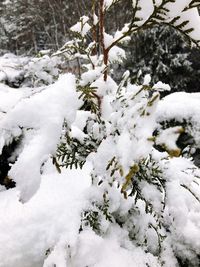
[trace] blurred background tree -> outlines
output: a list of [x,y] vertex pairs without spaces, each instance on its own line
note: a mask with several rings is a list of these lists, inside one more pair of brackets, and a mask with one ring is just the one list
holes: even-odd
[[[55,51],[65,43],[71,36],[70,27],[76,22],[78,18],[84,14],[91,16],[91,10],[92,0],[74,0],[70,1],[64,0],[4,0],[0,2],[0,54],[7,52],[11,52],[16,54],[35,55],[41,50],[51,49],[51,51]],[[125,48],[127,52],[127,59],[124,64],[120,66],[116,66],[119,78],[125,69],[129,69],[134,80],[139,68],[143,75],[147,73],[151,74],[153,83],[159,80],[170,84],[173,92],[176,91],[199,92],[200,52],[197,48],[188,46],[177,31],[164,25],[151,29],[147,29],[135,35]],[[121,3],[116,4],[109,14],[106,27],[110,31],[115,32],[116,29],[120,29],[130,17],[130,10],[131,0],[126,0]]]
[[145,30],[135,35],[127,45],[126,49],[128,53],[127,59],[125,63],[125,69],[127,69],[131,72],[133,79],[137,77],[138,69],[142,70],[142,74],[151,74],[153,82],[161,81],[170,85],[173,91],[178,91],[195,92],[199,91],[200,58],[200,52],[197,48],[188,46],[182,35],[174,29],[164,25]]

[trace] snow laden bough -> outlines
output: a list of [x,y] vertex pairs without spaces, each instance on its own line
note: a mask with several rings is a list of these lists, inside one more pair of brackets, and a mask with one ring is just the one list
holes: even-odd
[[157,122],[159,123],[158,132],[163,132],[163,137],[169,127],[173,133],[177,132],[177,129],[182,132],[177,141],[180,151],[184,156],[189,158],[193,157],[196,166],[200,167],[200,126],[199,122],[200,110],[200,105],[199,107],[200,100],[199,93],[190,93],[190,94],[183,92],[178,92],[180,93],[175,93],[165,97],[158,105],[157,114]]
[[[152,135],[158,126],[156,112],[159,101],[159,92],[170,88],[162,83],[152,84],[150,75],[145,76],[143,83],[130,84],[130,73],[125,72],[120,83],[116,84],[111,70],[116,61],[124,60],[125,52],[118,46],[123,41],[127,41],[130,34],[159,23],[167,23],[180,30],[192,43],[199,44],[199,18],[196,7],[199,1],[179,0],[162,0],[154,1],[140,0],[132,1],[131,7],[133,19],[114,35],[106,33],[104,22],[106,14],[118,1],[94,1],[92,24],[86,15],[71,29],[77,34],[73,41],[68,42],[57,54],[64,53],[69,60],[78,59],[86,64],[81,66],[82,76],[76,80],[76,91],[74,77],[70,75],[64,76],[55,84],[45,88],[34,89],[34,94],[25,97],[22,95],[15,105],[2,115],[1,123],[2,133],[2,148],[14,138],[23,135],[23,141],[16,153],[19,156],[9,172],[9,176],[15,181],[21,193],[21,198],[26,201],[32,196],[39,186],[42,165],[54,151],[62,133],[61,143],[58,148],[57,164],[64,166],[83,166],[86,161],[92,163],[91,179],[92,183],[85,194],[80,223],[75,235],[70,236],[71,225],[67,215],[65,219],[65,229],[58,241],[55,237],[53,244],[37,254],[44,267],[88,266],[97,267],[124,267],[128,266],[139,267],[199,266],[200,236],[200,191],[199,182],[200,172],[190,159],[181,157],[176,142],[181,131],[179,127],[156,136]],[[88,45],[89,30],[93,32],[94,40]],[[157,151],[156,146],[161,144],[166,148],[164,152]],[[79,105],[77,94],[82,99],[76,118],[74,117]],[[71,129],[62,127],[64,118]],[[18,258],[24,258],[22,252]],[[100,12],[94,13],[98,7]],[[45,246],[40,243],[39,248]],[[32,266],[30,261],[27,265]]]
[[[150,76],[146,75],[142,84],[131,84],[128,71],[124,73],[120,84],[116,84],[110,74],[115,77],[111,70],[113,65],[125,57],[125,53],[118,45],[124,41],[128,41],[129,36],[147,27],[162,23],[170,25],[180,31],[191,42],[198,45],[200,38],[199,17],[197,8],[199,1],[183,0],[160,0],[156,1],[138,0],[132,1],[132,21],[127,23],[121,30],[112,35],[106,32],[104,21],[107,13],[119,1],[94,1],[92,24],[87,16],[83,16],[77,24],[70,29],[75,32],[76,39],[66,43],[56,54],[64,53],[69,60],[78,59],[85,63],[88,59],[88,64],[84,64],[83,73],[77,81],[77,87],[84,102],[82,110],[78,112],[79,116],[72,126],[72,131],[66,133],[58,150],[58,156],[62,166],[81,166],[87,161],[92,163],[93,169],[91,173],[92,185],[86,194],[86,206],[82,213],[79,234],[74,242],[61,239],[55,247],[50,249],[50,253],[44,263],[44,267],[63,266],[97,266],[101,267],[110,266],[121,267],[130,266],[163,266],[168,267],[177,266],[199,266],[200,252],[199,237],[200,191],[199,182],[200,172],[190,159],[181,156],[181,151],[177,145],[177,140],[184,129],[180,127],[173,127],[155,135],[155,130],[160,126],[157,122],[157,107],[159,103],[159,91],[169,90],[169,86],[160,82],[152,85]],[[87,35],[91,32],[94,38],[93,42],[88,45]],[[165,148],[162,152],[156,148],[160,145]],[[72,147],[77,150],[71,158]],[[95,12],[98,7],[97,15]]]
[[8,175],[9,179],[13,180],[20,192],[20,198],[24,201],[29,200],[37,190],[40,184],[42,167],[52,154],[54,156],[61,134],[64,121],[69,125],[73,122],[79,103],[76,91],[75,78],[72,74],[61,76],[56,83],[44,88],[37,88],[33,90],[23,89],[18,89],[17,91],[1,85],[0,89],[1,99],[3,103],[3,107],[1,107],[1,115],[0,126],[1,130],[0,143],[0,151],[4,153],[4,147],[12,143],[13,145],[13,140],[19,140],[18,145],[12,155],[10,155],[10,160],[14,162],[11,166]]

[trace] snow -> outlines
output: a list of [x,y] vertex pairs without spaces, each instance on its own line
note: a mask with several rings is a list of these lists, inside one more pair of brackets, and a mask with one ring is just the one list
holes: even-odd
[[18,101],[22,98],[24,94],[22,90],[12,89],[8,86],[3,84],[0,84],[0,110],[1,114],[0,116],[3,116],[2,112],[4,113],[8,111],[10,109],[15,106]]
[[[58,65],[61,64],[61,59],[55,56],[56,57],[49,57],[48,55],[44,54],[43,56],[30,59],[28,63],[24,66],[24,73],[25,71],[24,77],[27,81],[28,85],[32,82],[34,87],[38,87],[42,82],[47,85],[52,84],[56,76],[57,78],[59,73]],[[42,55],[42,52],[40,50],[40,55]],[[29,79],[30,80],[32,81],[30,83]]]
[[10,109],[0,122],[0,128],[2,129],[1,138],[6,137],[5,140],[10,136],[9,141],[12,136],[19,136],[23,134],[28,137],[22,151],[18,159],[12,167],[9,173],[10,177],[16,182],[21,194],[21,198],[25,201],[31,198],[38,188],[40,184],[40,170],[42,165],[49,157],[49,155],[55,152],[60,137],[62,132],[62,128],[64,120],[65,119],[69,126],[74,120],[76,115],[76,111],[79,105],[78,96],[75,90],[75,80],[74,76],[70,74],[65,74],[56,83],[48,87],[40,92],[35,94],[31,97],[24,98],[17,102],[15,106]]
[[[151,76],[146,74],[142,85],[130,83],[128,71],[124,75],[120,86],[108,75],[106,82],[103,73],[108,66],[104,66],[102,54],[92,57],[94,64],[83,65],[88,69],[81,75],[80,79],[71,74],[61,75],[54,84],[52,76],[57,75],[56,64],[46,55],[40,59],[30,61],[27,65],[39,81],[44,80],[52,85],[33,88],[28,87],[13,89],[0,82],[0,151],[16,137],[22,138],[20,146],[15,153],[17,157],[15,162],[11,164],[8,176],[16,182],[16,187],[8,190],[0,186],[0,267],[84,267],[124,267],[128,266],[139,267],[149,266],[160,267],[179,266],[177,259],[188,260],[194,267],[199,266],[200,236],[200,189],[199,184],[200,170],[193,163],[192,159],[170,154],[170,150],[179,150],[176,143],[179,135],[183,130],[182,126],[171,127],[163,130],[160,123],[174,119],[180,122],[189,121],[189,129],[198,147],[200,147],[200,125],[199,121],[200,111],[200,94],[175,93],[161,99],[158,91],[170,90],[169,86],[161,82],[151,86]],[[96,144],[87,157],[83,169],[65,169],[59,174],[52,160],[65,129],[69,135],[84,143],[88,137]],[[198,26],[199,20],[196,9],[183,11],[192,0],[178,0],[165,5],[170,9],[163,19],[167,22],[180,14],[180,18],[176,23],[182,22],[189,17],[189,23],[184,30],[191,26],[195,28],[189,35],[196,40],[200,38]],[[0,77],[2,82],[13,81],[21,76],[18,63],[28,59],[13,59],[12,67],[6,67],[4,63],[11,58],[8,54],[0,60]],[[96,101],[99,106],[99,114],[82,110],[83,103],[77,91],[77,86],[87,86],[93,90]],[[158,8],[162,1],[142,0],[136,14],[141,19],[136,22],[139,27],[146,22],[154,10],[154,3]],[[85,39],[91,27],[88,22],[89,18],[84,16],[70,29]],[[114,35],[104,34],[105,48],[109,47],[129,30],[130,24],[126,25]],[[110,64],[125,58],[125,52],[120,48],[114,45],[108,55]],[[115,1],[104,0],[104,6],[107,10]],[[166,151],[161,153],[153,144],[164,146]],[[49,75],[42,69],[45,64],[53,72]],[[86,212],[91,212],[91,216],[97,216],[97,223],[93,217],[91,223]],[[74,56],[86,60],[86,55],[78,53]],[[69,48],[81,41],[68,42]],[[157,136],[153,136],[155,130],[159,132]],[[90,43],[87,52],[93,47]],[[10,69],[17,67],[17,72]],[[98,22],[96,16],[93,23]],[[96,230],[92,223],[97,225]],[[66,127],[62,129],[65,121]]]
[[1,57],[0,58],[0,82],[4,82],[8,81],[12,83],[15,83],[17,80],[18,79],[23,76],[24,72],[23,67],[26,63],[27,64],[30,59],[27,57],[19,57],[12,54],[8,54],[8,53]]
[[[180,187],[180,183],[182,184],[186,184],[188,188],[199,196],[199,185],[195,184],[195,179],[193,176],[190,168],[194,165],[186,159],[180,158],[174,158],[171,162],[167,164],[166,173],[166,177],[168,177],[167,190],[167,207],[165,215],[166,220],[170,230],[174,241],[173,244],[174,249],[177,251],[178,255],[184,258],[184,254],[190,258],[195,260],[194,251],[199,251],[199,245],[200,247],[199,238],[199,224],[200,208],[198,200],[194,198],[192,194],[188,192],[186,188]],[[199,177],[199,169],[196,169],[196,176]],[[189,171],[185,172],[186,168]],[[197,266],[198,264],[194,265]]]
[[115,0],[104,0],[104,5],[105,9],[107,9],[112,5]]
[[[1,191],[0,198],[0,253],[0,267],[48,267],[57,266],[66,267],[67,265],[76,267],[87,266],[110,267],[145,266],[147,262],[153,266],[161,266],[158,257],[154,256],[152,252],[157,250],[157,236],[154,230],[149,228],[149,223],[155,225],[155,219],[144,212],[144,205],[141,201],[136,204],[141,213],[136,213],[132,220],[127,219],[126,224],[136,226],[137,239],[142,243],[144,234],[148,240],[147,245],[149,252],[145,252],[143,248],[128,239],[128,229],[123,229],[115,224],[111,225],[106,221],[101,221],[105,236],[99,236],[89,228],[79,233],[81,212],[88,207],[90,200],[102,199],[98,190],[90,187],[90,178],[91,166],[86,164],[82,170],[64,170],[59,175],[49,159],[43,167],[43,173],[40,177],[41,183],[37,191],[28,202],[23,204],[19,200],[24,194],[19,193],[24,191],[20,187],[7,191]],[[194,254],[200,250],[199,235],[199,220],[200,208],[198,202],[189,191],[179,184],[185,185],[199,196],[200,190],[196,182],[200,173],[197,168],[194,175],[192,171],[194,167],[191,160],[180,158],[167,159],[160,161],[166,178],[166,206],[164,216],[165,225],[169,228],[171,233],[165,241],[166,248],[163,252],[163,257],[167,260],[166,267],[176,266],[177,262],[173,251],[182,258],[187,257],[198,264]],[[41,113],[40,120],[34,119],[37,114],[30,113],[32,118],[31,126],[37,126],[36,130],[43,126],[47,129],[49,138],[55,138],[55,129],[45,124],[43,118],[51,123],[47,118],[47,113],[56,122],[61,113],[72,126],[72,134],[78,136],[83,130],[88,118],[92,116],[90,112],[78,111],[75,118],[74,112],[78,104],[75,100],[76,96],[73,92],[74,76],[65,74],[56,84],[39,90],[36,94],[29,98],[31,91],[25,93],[25,89],[13,92],[6,86],[2,84],[1,91],[2,96],[8,93],[12,100],[6,101],[4,108],[6,112],[0,123],[16,125],[20,122],[27,126],[29,112],[36,106]],[[120,162],[126,172],[131,164],[133,158],[137,159],[141,155],[148,154],[151,146],[143,148],[148,143],[142,143],[152,131],[152,121],[146,118],[137,118],[139,127],[133,130],[141,138],[133,140],[128,130],[131,123],[129,116],[140,110],[139,106],[132,106],[129,98],[129,110],[122,121],[117,121],[121,134],[119,138],[115,140],[111,136],[102,141],[97,154],[90,155],[87,161],[93,161],[93,167],[100,176],[105,174],[108,161],[116,155],[120,155]],[[188,116],[199,112],[199,104],[200,98],[199,94],[176,93],[166,97],[154,107],[147,107],[158,120],[175,116]],[[162,210],[162,201],[163,195],[152,185],[142,181],[140,185],[142,193],[158,213]],[[120,212],[125,215],[133,204],[131,200],[124,200],[122,195],[117,194],[117,188],[109,188],[110,201],[110,212]],[[111,87],[117,89],[111,79],[106,82],[98,80],[99,88],[104,86],[112,103],[113,102]],[[141,86],[133,86],[129,85],[127,92],[132,98],[132,93],[137,94],[137,99],[144,105],[144,94],[138,95]],[[112,105],[103,118],[114,121],[119,117],[115,114],[121,111]],[[27,104],[27,114],[22,118],[17,115],[22,104],[25,109]],[[29,147],[35,132],[27,138]],[[26,165],[27,170],[34,170],[35,166]],[[162,139],[169,137],[169,132],[161,138]],[[31,149],[31,154],[36,150],[35,145]],[[62,106],[61,108],[56,105],[57,100]],[[46,106],[44,110],[41,108],[45,101]],[[151,80],[146,76],[146,84]],[[161,156],[157,151],[157,157],[161,160]],[[70,103],[69,108],[66,104],[66,100]],[[25,159],[31,157],[27,153]],[[31,193],[26,186],[25,191]],[[142,147],[141,152],[136,150]],[[31,175],[25,172],[30,179]],[[158,106],[155,114],[154,108]],[[193,107],[190,111],[187,107]],[[172,110],[173,104],[176,108]],[[36,158],[33,163],[37,163]],[[28,182],[24,176],[24,181]]]
[[[162,16],[164,21],[169,22],[174,18],[180,17],[175,23],[175,25],[178,25],[185,21],[189,21],[188,22],[182,29],[182,30],[186,30],[191,28],[194,30],[188,33],[188,35],[196,41],[200,41],[200,30],[199,26],[200,20],[199,14],[197,8],[187,9],[187,8],[192,1],[193,0],[177,0],[175,1],[167,1],[164,5],[164,6],[168,11],[164,14],[160,15]],[[138,10],[135,15],[140,19],[137,23],[138,26],[142,26],[149,18],[153,14],[154,10],[154,5],[152,0],[140,0],[138,4],[140,8]],[[162,0],[159,0],[154,2],[157,8],[162,5]]]
[[155,89],[159,91],[170,91],[171,89],[169,85],[161,82],[160,80],[159,83],[158,81],[155,85],[154,83],[153,89]]
[[91,28],[91,27],[88,23],[89,18],[87,16],[83,16],[79,19],[81,20],[75,24],[75,25],[70,28],[70,30],[76,32],[80,34],[84,37],[88,32]]
[[94,12],[93,17],[93,25],[97,25],[98,21],[98,18],[96,14]]
[[114,46],[110,49],[109,54],[109,61],[112,63],[119,62],[117,63],[122,63],[125,58],[126,58],[125,51],[119,47],[115,46]]
[[142,8],[137,12],[137,14],[140,19],[141,20],[137,23],[139,26],[142,25],[147,19],[148,21],[148,19],[153,12],[154,10],[153,1],[149,0],[148,1],[146,0],[140,0],[139,2],[139,6]]
[[199,147],[200,143],[200,137],[199,133],[200,129],[199,119],[200,113],[200,94],[198,93],[194,93],[176,92],[178,93],[174,93],[167,96],[159,102],[158,107],[156,112],[157,114],[157,120],[158,122],[165,121],[169,121],[174,119],[174,118],[179,122],[184,122],[185,119],[188,123],[192,122],[192,127],[188,126],[187,129],[192,135],[194,138],[197,146]]
[[81,80],[80,85],[83,86],[87,85],[88,83],[92,83],[94,81],[99,77],[101,76],[104,69],[104,67],[97,67],[97,68],[93,70],[94,69],[88,70],[89,71],[83,73],[81,76]]
[[[151,80],[151,76],[148,74],[146,74],[144,78],[143,85],[147,85],[148,86],[150,84]],[[154,86],[155,86],[155,85],[154,84]]]
[[120,245],[120,239],[116,238],[116,231],[119,237],[123,236],[124,240],[128,237],[119,229],[115,229],[114,233],[111,233],[109,237],[105,238],[100,237],[90,230],[84,232],[80,234],[78,242],[80,249],[76,258],[75,259],[74,267],[83,266],[108,267],[112,266],[119,267],[133,266],[134,267],[140,267],[144,266],[146,260],[148,257],[148,262],[151,262],[152,266],[158,267],[159,266],[155,257],[154,258],[151,254],[145,253],[139,248],[130,247],[130,250],[125,249],[121,243]]
[[104,32],[104,41],[105,49],[106,49],[112,44],[114,40],[113,36],[109,34]]
[[180,126],[175,126],[177,127],[172,127],[168,128],[161,132],[161,134],[157,137],[156,142],[156,144],[160,145],[164,145],[168,150],[177,150],[178,148],[176,144],[177,141],[179,136],[183,131],[183,128]]
[[14,189],[7,191],[1,192],[0,197],[0,257],[0,267],[41,267],[45,258],[45,253],[48,249],[52,249],[62,236],[66,236],[66,242],[77,238],[78,232],[80,225],[80,213],[84,206],[83,196],[83,192],[90,184],[89,172],[91,167],[89,165],[85,166],[83,170],[63,170],[62,174],[58,174],[49,161],[44,171],[40,188],[31,200],[27,204],[22,204],[19,200],[18,190]]

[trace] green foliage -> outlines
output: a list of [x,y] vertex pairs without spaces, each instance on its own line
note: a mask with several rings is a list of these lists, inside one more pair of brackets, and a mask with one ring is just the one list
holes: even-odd
[[150,184],[154,185],[161,193],[164,193],[165,189],[165,180],[162,175],[162,171],[158,163],[154,160],[153,159],[151,155],[148,155],[150,156],[145,159],[141,160],[138,165],[139,169],[138,172],[136,172],[134,177],[132,177],[132,189],[130,195],[133,196],[135,195],[135,201],[137,201],[139,199],[144,199],[141,194],[139,184],[141,181],[145,181]]
[[102,202],[94,201],[90,204],[92,205],[90,209],[83,211],[81,221],[80,231],[88,227],[90,227],[99,235],[103,233],[102,224],[102,220],[106,220],[110,222],[113,222],[113,217],[109,210],[110,206],[109,200],[107,194],[108,193],[104,193]]
[[82,215],[81,224],[79,231],[82,231],[85,227],[89,227],[88,226],[92,228],[92,230],[99,234],[100,234],[100,223],[99,212],[97,211],[92,210],[90,209],[91,210],[84,211]]
[[86,111],[88,110],[92,112],[93,113],[98,115],[100,111],[100,98],[96,93],[96,89],[97,88],[86,85],[87,86],[78,86],[78,88],[77,88],[80,93],[80,94],[79,98],[83,100],[84,103],[81,109]]
[[59,145],[57,150],[57,154],[58,162],[62,162],[58,165],[60,165],[60,167],[64,167],[68,168],[68,167],[72,168],[73,167],[78,168],[79,166],[81,169],[86,161],[87,156],[92,152],[96,151],[98,145],[94,139],[93,141],[92,137],[90,138],[85,138],[82,142],[75,138],[71,137],[67,134],[66,134],[63,140]]
[[[69,60],[79,58],[80,62],[84,62],[85,73],[77,77],[77,87],[79,98],[83,100],[81,111],[90,112],[90,115],[86,121],[85,126],[82,130],[85,136],[82,140],[76,137],[66,128],[66,132],[58,149],[57,155],[60,166],[82,168],[88,157],[94,166],[91,172],[92,183],[88,197],[88,207],[82,212],[80,232],[89,227],[98,235],[102,235],[114,227],[120,227],[126,231],[130,241],[137,246],[142,246],[145,251],[151,253],[163,264],[161,257],[165,249],[165,241],[168,236],[169,226],[165,221],[163,214],[169,212],[166,208],[167,202],[167,183],[170,183],[164,169],[173,157],[178,155],[170,154],[169,150],[163,156],[155,145],[157,136],[153,132],[157,126],[155,119],[155,112],[160,96],[159,91],[166,89],[166,83],[154,87],[149,76],[145,76],[145,81],[140,83],[140,76],[137,69],[137,84],[131,84],[131,76],[127,71],[118,86],[110,76],[112,65],[109,54],[113,47],[118,49],[117,45],[128,36],[134,33],[139,34],[144,30],[158,24],[169,24],[188,38],[191,42],[196,43],[189,35],[193,29],[188,28],[188,20],[180,22],[180,17],[176,17],[169,22],[165,22],[169,11],[165,4],[176,2],[173,0],[163,0],[158,4],[153,0],[153,13],[144,21],[138,16],[141,9],[140,0],[135,0],[132,7],[132,20],[116,38],[108,35],[109,40],[108,44],[104,44],[105,25],[104,20],[107,10],[104,10],[104,1],[93,2],[97,4],[99,19],[97,26],[93,24],[91,28],[96,30],[94,40],[88,44],[89,33],[82,32],[84,25],[81,24],[81,31],[75,34],[75,39],[67,43],[58,53],[64,53]],[[157,63],[151,56],[147,56],[150,43],[143,39],[139,45],[141,50],[145,47],[146,56],[152,64],[153,74],[160,71],[163,75],[169,71],[163,66],[158,66],[158,62],[165,57],[169,61],[169,47],[155,49],[161,37],[165,40],[169,29],[165,26],[154,30],[153,34],[158,35],[152,42],[154,43],[153,50],[159,58]],[[177,61],[170,57],[170,64],[182,68],[182,64],[188,56],[184,53],[179,56]],[[195,198],[197,197],[187,185],[177,182],[180,187],[186,190]],[[171,49],[177,50],[180,45],[178,40]],[[184,67],[190,69],[190,64],[187,60]],[[177,141],[170,136],[172,143]],[[84,17],[87,24],[89,17]],[[146,39],[150,35],[146,31]],[[77,25],[73,29],[77,31]],[[82,17],[79,23],[84,19]]]

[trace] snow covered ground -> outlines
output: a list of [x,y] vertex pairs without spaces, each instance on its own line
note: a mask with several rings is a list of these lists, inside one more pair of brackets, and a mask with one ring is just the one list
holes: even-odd
[[0,193],[0,267],[42,267],[45,256],[44,252],[54,247],[63,234],[67,240],[75,240],[80,226],[80,212],[86,203],[83,200],[83,192],[90,184],[90,178],[88,174],[90,170],[90,166],[85,166],[83,170],[63,170],[62,174],[58,174],[56,170],[49,164],[48,168],[42,178],[40,189],[28,203],[23,204],[19,201],[17,189],[12,189],[8,191],[4,191]]

